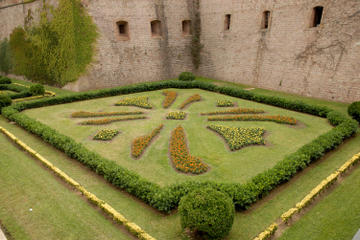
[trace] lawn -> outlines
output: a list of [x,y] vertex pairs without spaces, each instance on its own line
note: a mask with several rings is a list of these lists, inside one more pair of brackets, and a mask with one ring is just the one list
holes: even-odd
[[[154,91],[129,95],[133,97],[148,96],[150,103],[154,105],[152,110],[123,106],[114,106],[115,103],[124,97],[120,96],[84,101],[27,110],[25,114],[46,124],[64,134],[73,138],[93,150],[125,167],[138,173],[149,180],[157,183],[162,186],[169,184],[191,180],[212,180],[224,182],[236,182],[243,183],[259,173],[274,166],[276,162],[283,159],[286,155],[296,151],[300,147],[321,134],[330,130],[331,128],[326,119],[253,102],[243,100],[197,89],[185,90],[176,89],[178,96],[174,104],[168,109],[161,108],[164,98],[162,91]],[[201,116],[199,113],[225,109],[216,107],[216,99],[229,99],[242,108],[260,109],[264,110],[266,115],[281,115],[294,117],[300,122],[294,127],[289,125],[270,122],[237,122],[207,121],[207,116]],[[207,173],[195,176],[178,173],[169,162],[168,151],[170,132],[179,125],[183,126],[186,133],[191,155],[199,157],[211,168]],[[223,139],[205,127],[214,124],[232,127],[252,128],[257,127],[265,129],[265,139],[266,145],[250,146],[234,151],[230,151]],[[70,117],[72,113],[78,111],[103,112],[126,111],[144,111],[147,119],[119,122],[97,126],[79,125],[84,119]],[[164,127],[140,159],[133,159],[130,154],[131,144],[136,137],[148,134],[162,123]],[[201,94],[202,101],[194,103],[182,111],[186,112],[187,116],[185,120],[167,120],[165,117],[168,112],[176,111],[185,100],[195,94]],[[121,133],[110,142],[95,141],[91,138],[101,129],[119,129]]]
[[360,206],[359,202],[360,196],[360,169],[358,166],[351,174],[343,180],[339,186],[335,188],[332,192],[318,203],[298,221],[294,225],[287,229],[279,239],[282,240],[292,240],[309,239],[326,240],[330,239],[343,240],[352,239],[353,237],[360,227]]
[[120,228],[106,218],[67,186],[29,156],[17,148],[2,134],[0,134],[0,171],[0,218],[2,223],[11,235],[12,239],[89,239],[131,239],[125,230]]

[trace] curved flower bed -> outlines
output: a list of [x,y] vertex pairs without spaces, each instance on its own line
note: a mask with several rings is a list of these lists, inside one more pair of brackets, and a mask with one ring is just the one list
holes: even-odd
[[153,130],[151,134],[149,135],[142,136],[137,138],[132,142],[131,151],[132,156],[136,158],[139,158],[142,154],[146,148],[150,143],[153,138],[158,135],[163,127],[163,124],[160,125],[160,126]]
[[148,102],[148,97],[146,96],[142,96],[138,97],[128,97],[124,98],[115,104],[117,106],[134,106],[147,109],[152,109],[152,105]]
[[124,117],[112,118],[108,118],[93,120],[89,120],[81,122],[79,123],[82,125],[103,125],[108,124],[113,122],[124,121],[138,120],[142,119],[146,119],[146,117],[144,116],[132,116],[128,117]]
[[163,107],[166,108],[170,107],[174,102],[176,100],[177,94],[175,91],[163,91],[163,93],[165,96],[164,102],[163,103]]
[[297,120],[291,117],[284,116],[278,115],[274,116],[268,115],[269,116],[259,115],[237,115],[235,116],[224,116],[208,117],[208,121],[269,121],[279,123],[294,125],[296,125],[297,121]]
[[196,102],[201,100],[201,96],[198,94],[196,94],[192,96],[187,99],[181,104],[180,109],[183,109],[192,103]]
[[208,170],[208,166],[202,162],[200,158],[196,157],[190,155],[186,142],[186,138],[184,129],[180,126],[179,126],[173,130],[171,134],[170,143],[170,153],[171,159],[176,169],[182,172],[187,173],[200,174],[205,172]]
[[119,132],[118,130],[104,129],[105,130],[101,130],[93,137],[93,141],[94,140],[109,141],[113,139],[113,138],[119,134]]
[[221,135],[225,140],[229,147],[231,151],[239,150],[243,147],[251,145],[261,145],[265,144],[265,142],[263,138],[263,133],[264,135],[265,131],[263,128],[248,128],[234,127],[230,127],[218,125],[211,125],[207,127],[209,128],[208,129],[212,130]]
[[231,114],[251,114],[264,113],[264,110],[260,109],[256,109],[242,108],[234,108],[232,109],[219,111],[209,112],[205,112],[200,114],[203,115],[214,115]]
[[97,117],[111,116],[128,115],[137,115],[142,114],[144,113],[139,111],[131,112],[124,111],[120,112],[94,112],[78,111],[80,112],[75,112],[71,114],[71,117],[76,118],[80,118]]
[[186,118],[186,114],[187,113],[183,112],[179,111],[181,112],[171,112],[166,115],[166,119],[175,120],[184,120]]

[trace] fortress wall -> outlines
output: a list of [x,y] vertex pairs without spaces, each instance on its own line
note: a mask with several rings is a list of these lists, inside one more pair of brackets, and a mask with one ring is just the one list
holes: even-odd
[[[76,83],[67,85],[68,88],[80,90],[108,87],[147,81],[156,81],[175,77],[180,72],[191,69],[191,62],[189,46],[192,38],[182,36],[182,20],[190,18],[189,14],[189,9],[186,1],[160,0],[103,0],[101,1],[90,1],[86,4],[89,13],[98,27],[100,35],[97,45],[97,53],[96,60],[92,65],[88,74],[79,79]],[[120,39],[116,23],[116,21],[128,21],[129,29],[129,39]],[[150,22],[154,20],[161,20],[162,36],[152,36]]]
[[[199,75],[266,88],[333,100],[350,102],[360,99],[360,0],[289,0],[285,1],[271,0],[200,0],[201,21],[202,63],[198,72],[193,69],[190,51],[191,37],[182,34],[182,20],[192,20],[194,0],[104,0],[100,1],[82,0],[82,2],[98,27],[99,37],[96,47],[96,56],[87,73],[76,82],[65,87],[75,90],[84,90],[122,85],[139,82],[160,80],[175,77],[182,71],[193,71]],[[33,3],[0,10],[0,38],[8,37],[13,28],[22,24],[29,8],[34,12],[41,7],[41,0]],[[319,5],[324,7],[323,23],[316,28],[311,27],[313,8]],[[129,26],[129,39],[119,37],[116,21],[127,21]],[[152,36],[150,24],[151,20],[160,20],[162,25],[162,37]],[[261,29],[264,10],[271,11],[269,29]],[[231,14],[230,30],[225,30],[225,14]],[[20,0],[0,0],[0,7],[17,2]]]
[[[202,24],[203,33],[202,40],[205,46],[203,53],[204,64],[200,70],[200,75],[266,88],[333,100],[350,102],[360,99],[360,2],[355,0],[338,0],[334,1],[326,0],[299,0],[285,1],[265,0],[261,1],[207,0],[201,2]],[[322,24],[316,28],[311,28],[313,7],[322,5],[324,9]],[[266,10],[271,11],[271,21],[269,29],[261,29],[262,13]],[[231,30],[224,30],[224,24],[225,14],[231,14]]]

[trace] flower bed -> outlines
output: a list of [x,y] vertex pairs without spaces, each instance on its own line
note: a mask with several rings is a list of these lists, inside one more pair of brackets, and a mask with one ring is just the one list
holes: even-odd
[[173,130],[171,134],[170,143],[170,153],[171,159],[176,169],[182,172],[187,173],[200,174],[205,172],[208,170],[208,166],[202,162],[200,158],[196,157],[190,155],[186,142],[186,138],[184,129],[180,126],[179,126]]
[[160,126],[153,130],[151,134],[149,135],[142,136],[137,138],[132,142],[131,153],[133,157],[138,158],[139,158],[146,148],[150,143],[153,138],[158,135],[163,127],[163,124],[160,125]]
[[164,102],[163,103],[163,107],[166,108],[170,107],[176,99],[177,95],[178,94],[174,91],[163,91],[163,93],[165,96]]
[[251,114],[264,113],[264,110],[260,109],[256,109],[240,108],[234,108],[232,109],[219,111],[209,112],[205,112],[200,114],[203,115],[214,115],[231,114]]
[[97,140],[108,141],[112,140],[113,138],[119,134],[119,131],[117,130],[103,129],[105,130],[100,130],[93,138],[93,140]]
[[175,120],[184,120],[186,118],[186,114],[187,113],[183,112],[179,111],[181,112],[171,112],[166,115],[166,119]]
[[266,131],[262,128],[250,128],[230,127],[218,125],[211,125],[207,127],[216,132],[222,136],[225,140],[229,147],[231,151],[239,150],[243,147],[250,145],[264,145],[265,143],[264,138],[263,140],[263,135]]
[[128,112],[124,111],[120,112],[94,112],[78,111],[80,112],[75,112],[71,114],[71,117],[76,118],[80,118],[97,117],[111,116],[126,115],[135,115],[142,114],[144,113],[139,111],[135,112]]
[[128,97],[124,98],[115,104],[117,106],[134,106],[147,109],[152,109],[152,105],[148,102],[148,97],[146,96],[142,96],[138,97]]
[[112,118],[108,118],[93,120],[89,120],[81,122],[79,123],[82,125],[103,125],[108,124],[114,122],[123,121],[138,120],[142,119],[146,119],[146,117],[144,116],[132,116],[128,117],[124,117]]
[[229,100],[217,100],[217,105],[215,106],[220,107],[232,107],[234,106],[234,102],[233,102]]
[[224,116],[208,117],[208,121],[269,121],[279,123],[294,125],[296,125],[297,121],[297,120],[291,117],[284,116],[278,115],[274,116],[268,115],[267,116],[261,115],[237,115],[235,116]]
[[190,104],[194,102],[199,101],[201,100],[201,96],[198,94],[196,94],[192,96],[187,99],[181,104],[180,109],[184,109],[186,107]]

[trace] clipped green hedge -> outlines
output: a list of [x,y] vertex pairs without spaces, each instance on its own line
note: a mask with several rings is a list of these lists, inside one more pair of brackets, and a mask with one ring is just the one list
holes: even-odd
[[2,76],[0,76],[0,84],[11,84],[12,82],[10,78]]
[[[299,171],[305,168],[312,162],[320,158],[327,152],[335,148],[356,132],[358,126],[357,122],[325,107],[311,105],[298,101],[293,101],[278,97],[266,96],[236,88],[222,87],[196,80],[188,82],[170,80],[151,83],[145,83],[128,86],[85,92],[28,102],[18,103],[12,106],[3,108],[2,114],[10,120],[14,121],[27,130],[39,136],[44,140],[73,158],[81,162],[104,177],[107,181],[144,201],[160,211],[168,212],[177,207],[181,198],[190,192],[199,188],[212,187],[231,196],[237,210],[247,208],[279,185],[287,181]],[[158,90],[168,88],[197,88],[249,100],[323,117],[328,119],[331,124],[335,126],[332,130],[318,137],[286,157],[272,168],[260,173],[245,184],[234,183],[200,182],[190,181],[172,185],[162,188],[156,184],[149,181],[144,178],[89,150],[69,137],[63,135],[43,124],[26,116],[20,112],[27,109],[85,100],[139,92]]]
[[189,72],[183,72],[179,75],[178,79],[181,81],[192,81],[196,79],[195,75],[193,73]]
[[35,85],[31,85],[29,89],[29,91],[32,96],[43,95],[45,94],[45,89],[43,85],[39,84],[33,84]]
[[2,109],[3,108],[9,106],[10,106],[12,102],[10,97],[6,95],[0,95],[0,114]]
[[8,96],[12,99],[13,99],[23,98],[28,97],[33,95],[30,93],[28,88],[22,86],[11,84],[0,84],[0,90],[7,90],[16,92],[17,93],[8,94]]
[[352,118],[356,120],[360,123],[360,101],[356,102],[353,102],[348,108],[348,114],[353,117]]
[[181,224],[183,229],[187,228],[206,239],[221,239],[228,235],[230,231],[234,221],[235,209],[232,200],[228,195],[211,188],[206,188],[204,189],[198,189],[188,194],[181,199],[179,206],[179,213],[181,217]]

